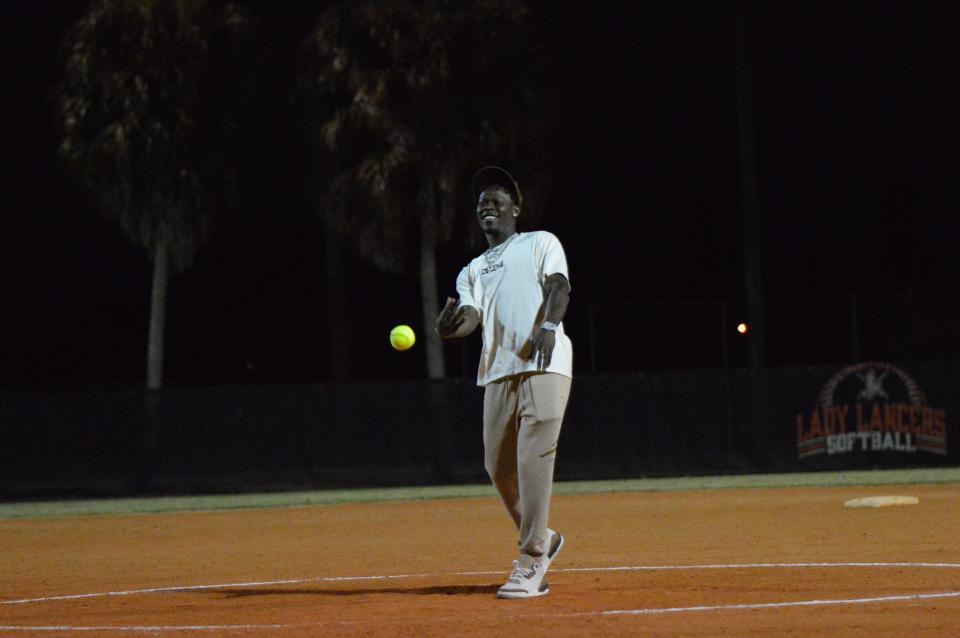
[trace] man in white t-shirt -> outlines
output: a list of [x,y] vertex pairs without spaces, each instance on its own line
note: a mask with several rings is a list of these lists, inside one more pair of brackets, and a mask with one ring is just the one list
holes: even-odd
[[465,337],[482,326],[483,346],[478,373],[478,385],[485,386],[483,428],[485,467],[519,533],[519,557],[507,582],[496,592],[500,598],[526,598],[544,595],[550,590],[543,576],[564,543],[563,536],[547,527],[557,445],[572,379],[572,347],[562,324],[569,300],[570,287],[565,255],[558,238],[546,231],[517,233],[516,221],[521,212],[522,197],[518,184],[508,172],[498,167],[484,167],[473,178],[473,189],[477,202],[476,215],[490,248],[465,266],[457,278],[458,301],[450,297],[437,320],[437,331],[444,339]]

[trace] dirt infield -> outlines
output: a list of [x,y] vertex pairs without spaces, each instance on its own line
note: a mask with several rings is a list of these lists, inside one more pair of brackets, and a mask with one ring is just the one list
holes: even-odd
[[[960,632],[960,493],[955,485],[811,489],[807,488],[555,496],[551,524],[569,539],[549,575],[551,595],[530,601],[500,601],[492,595],[510,567],[516,540],[499,503],[493,498],[422,501],[154,515],[78,517],[0,521],[0,635],[415,636],[955,636]],[[920,505],[877,509],[844,509],[847,498],[886,494],[918,495]]]

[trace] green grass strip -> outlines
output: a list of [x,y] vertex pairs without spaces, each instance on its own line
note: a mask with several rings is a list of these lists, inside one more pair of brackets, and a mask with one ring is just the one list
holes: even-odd
[[[427,500],[457,498],[494,497],[495,493],[490,485],[453,485],[446,486],[351,489],[195,496],[170,496],[31,502],[0,504],[0,519],[17,519],[101,515],[119,515],[231,510],[255,508],[320,506],[391,501]],[[554,494],[580,494],[728,489],[902,485],[960,483],[960,468],[936,468],[832,472],[817,472],[670,478],[559,482],[555,485]]]
[[672,491],[718,489],[782,488],[801,487],[854,487],[896,485],[960,483],[960,468],[927,468],[921,469],[872,470],[839,472],[814,472],[671,478],[663,479],[637,479],[557,483],[554,493],[567,494],[647,491]]

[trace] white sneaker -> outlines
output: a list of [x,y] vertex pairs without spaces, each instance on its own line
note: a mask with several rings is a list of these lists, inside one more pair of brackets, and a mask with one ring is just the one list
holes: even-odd
[[513,560],[513,570],[506,583],[497,590],[497,598],[513,599],[528,598],[541,596],[549,593],[549,586],[544,580],[545,570],[542,558],[535,558],[529,567],[524,567],[519,560]]
[[513,571],[505,584],[498,589],[497,597],[508,599],[530,598],[546,595],[549,591],[549,585],[544,579],[547,569],[563,546],[564,540],[562,535],[548,528],[549,547],[546,556],[534,558],[529,566],[525,566],[518,560],[513,561]]
[[558,532],[547,528],[548,537],[550,540],[548,550],[545,559],[545,563],[544,570],[546,570],[553,561],[564,545],[564,537]]

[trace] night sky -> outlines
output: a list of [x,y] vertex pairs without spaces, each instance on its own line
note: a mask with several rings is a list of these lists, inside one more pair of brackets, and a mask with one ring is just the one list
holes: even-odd
[[[754,2],[750,30],[756,109],[765,296],[775,298],[857,293],[960,292],[960,262],[956,255],[958,146],[957,13],[946,2]],[[589,307],[627,304],[605,312],[599,328],[606,338],[632,342],[630,369],[671,364],[662,357],[644,363],[641,326],[651,304],[687,301],[743,300],[743,287],[733,2],[568,3],[540,1],[531,6],[562,71],[561,153],[541,227],[556,233],[566,247],[574,291],[567,323],[583,370]],[[86,3],[13,1],[2,4],[3,85],[0,148],[0,387],[6,391],[140,385],[144,375],[150,270],[146,257],[116,230],[87,209],[55,156],[56,139],[49,96],[60,72],[59,40]],[[272,205],[217,232],[187,272],[172,279],[168,307],[166,373],[171,384],[329,381],[325,333],[332,330],[350,339],[353,380],[424,377],[422,349],[400,354],[388,350],[387,334],[397,322],[420,327],[417,275],[385,275],[355,258],[349,262],[351,316],[329,317],[324,299],[322,230],[281,169],[267,179]],[[296,45],[313,24],[323,3],[246,3],[275,35],[275,77],[289,73]],[[474,375],[478,336],[447,349],[451,376]],[[441,295],[453,294],[456,273],[473,255],[444,251],[438,268]],[[678,338],[670,348],[679,364],[712,365],[715,358],[698,356],[697,346]],[[691,314],[689,322],[715,321]],[[466,197],[463,214],[473,214]]]

